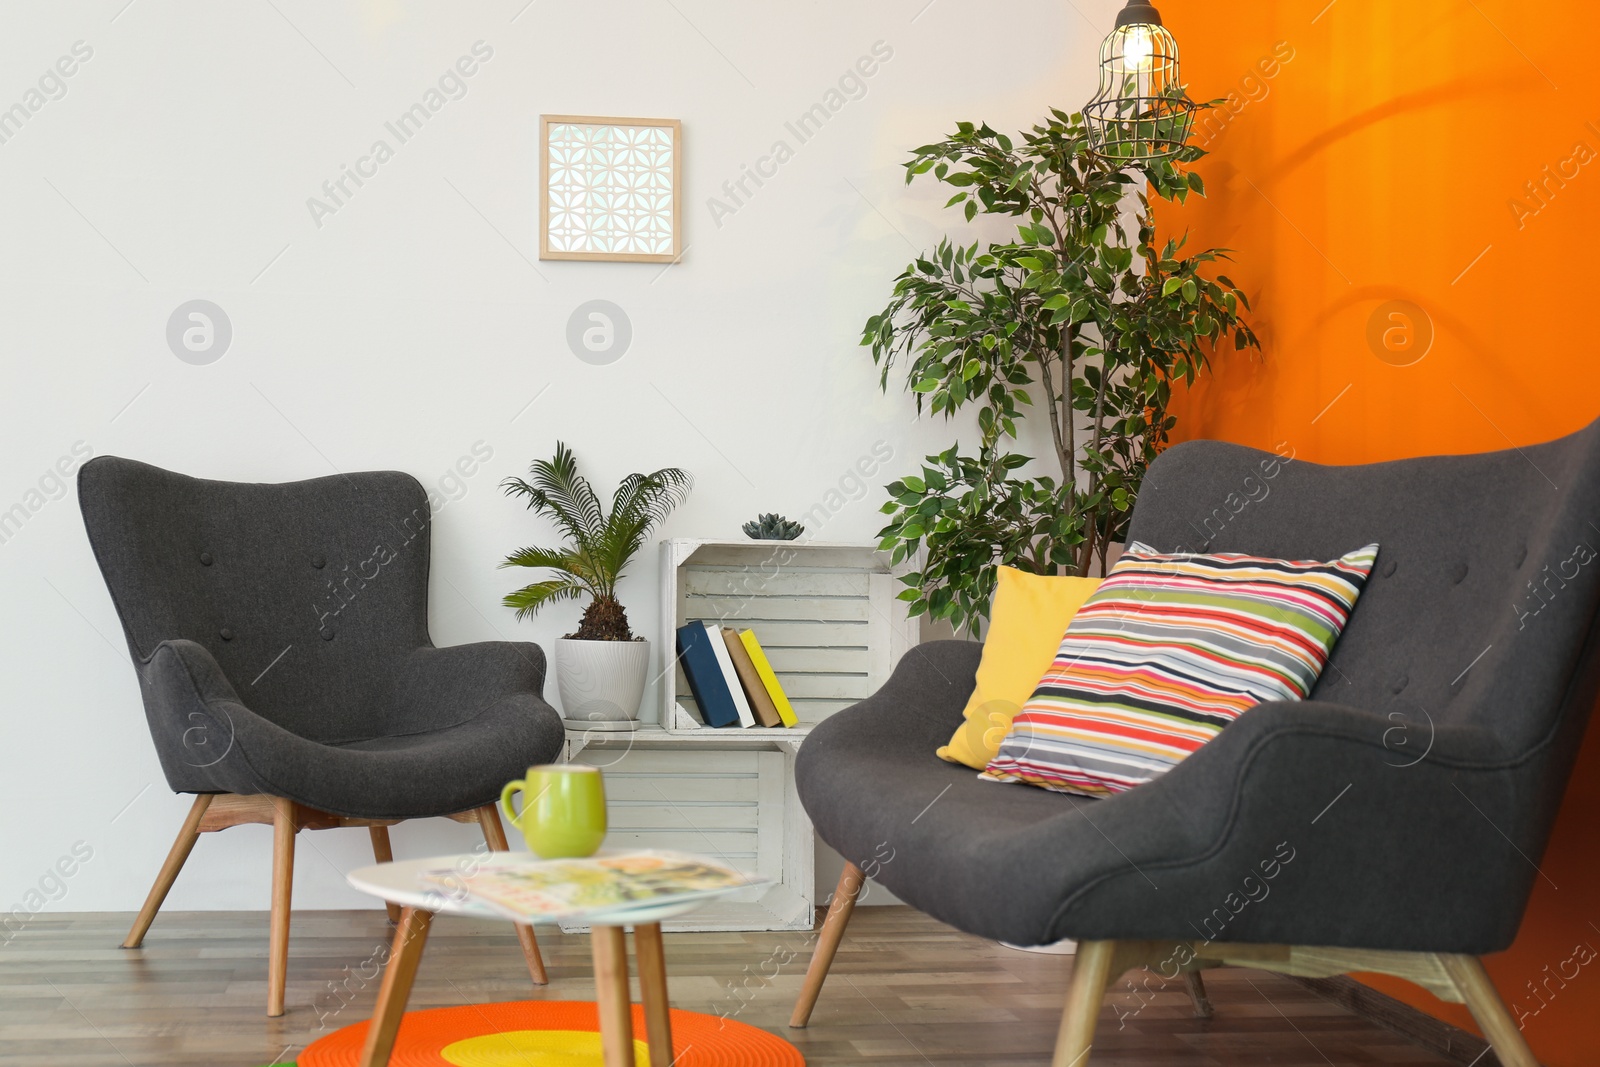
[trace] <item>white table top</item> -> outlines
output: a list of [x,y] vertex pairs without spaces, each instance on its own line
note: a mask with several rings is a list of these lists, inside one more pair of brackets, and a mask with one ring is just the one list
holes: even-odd
[[[392,903],[421,909],[438,914],[454,914],[510,921],[504,914],[484,904],[457,896],[440,887],[422,885],[417,877],[422,871],[448,868],[467,874],[497,864],[524,862],[530,858],[526,853],[491,852],[450,855],[391,862],[364,867],[348,873],[347,880],[353,887]],[[589,916],[583,920],[595,925],[622,926],[657,922],[692,911],[716,898],[700,897],[692,900],[656,905],[649,905]],[[556,922],[552,919],[536,921]]]

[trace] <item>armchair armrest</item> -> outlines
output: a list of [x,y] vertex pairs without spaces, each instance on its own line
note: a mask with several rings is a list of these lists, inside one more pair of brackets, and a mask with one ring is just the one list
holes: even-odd
[[469,721],[504,699],[521,697],[533,708],[550,708],[542,697],[547,665],[542,647],[532,642],[476,642],[440,648],[431,646],[415,649],[400,664],[393,683],[392,702],[394,718],[390,729],[429,730]]
[[371,818],[401,818],[438,815],[475,807],[496,795],[500,784],[534,762],[546,762],[560,747],[561,727],[555,712],[542,700],[543,658],[537,646],[496,642],[443,649],[421,648],[393,664],[390,698],[379,705],[390,717],[370,739],[321,741],[296,734],[244,705],[215,659],[203,646],[190,641],[167,641],[156,648],[140,667],[147,713],[164,772],[175,791],[274,795],[337,814]]
[[145,710],[161,765],[171,787],[179,792],[251,791],[252,781],[239,779],[238,761],[229,761],[240,721],[258,718],[245,705],[211,653],[193,640],[177,639],[160,642],[137,666]]
[[1144,930],[1150,936],[1482,953],[1504,948],[1513,940],[1544,843],[1541,830],[1501,819],[1515,793],[1535,788],[1541,760],[1509,758],[1490,731],[1471,725],[1436,725],[1419,709],[1406,721],[1328,701],[1260,704],[1163,777],[1089,809],[1100,831],[1122,851],[1128,863],[1071,887],[1051,926],[1063,936],[1095,937],[1103,930]]

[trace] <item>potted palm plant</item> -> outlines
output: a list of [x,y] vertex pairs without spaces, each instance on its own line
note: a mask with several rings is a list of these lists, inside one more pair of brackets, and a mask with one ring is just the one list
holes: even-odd
[[635,728],[648,670],[649,642],[632,634],[625,609],[615,593],[623,572],[654,529],[686,498],[692,486],[692,476],[679,468],[665,468],[650,474],[632,473],[622,480],[613,496],[608,514],[588,480],[579,473],[573,452],[558,441],[553,459],[532,462],[529,480],[510,478],[501,484],[508,496],[525,498],[530,510],[553,521],[571,543],[557,548],[526,547],[508,556],[501,565],[546,569],[551,575],[508,594],[502,601],[522,618],[550,603],[590,598],[577,631],[555,641],[556,676],[565,716],[593,728]]

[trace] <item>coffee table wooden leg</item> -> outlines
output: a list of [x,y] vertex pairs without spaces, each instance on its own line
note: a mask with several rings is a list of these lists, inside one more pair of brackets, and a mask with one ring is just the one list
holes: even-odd
[[381,985],[375,1012],[370,1022],[360,1060],[360,1067],[385,1067],[389,1061],[431,924],[432,912],[407,906],[402,911]]
[[634,1067],[631,1001],[629,987],[624,931],[622,927],[594,925],[590,931],[604,1067]]
[[670,1015],[662,933],[659,923],[637,924],[634,929],[636,955],[651,1067],[671,1067],[673,1056]]

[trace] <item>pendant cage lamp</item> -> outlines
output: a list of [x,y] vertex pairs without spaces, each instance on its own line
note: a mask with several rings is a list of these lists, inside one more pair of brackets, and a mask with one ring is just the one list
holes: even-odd
[[1146,0],[1130,0],[1118,14],[1114,28],[1102,43],[1099,56],[1100,76],[1098,93],[1083,109],[1094,154],[1114,165],[1140,165],[1174,158],[1187,143],[1197,105],[1188,98],[1181,79],[1178,44],[1164,25],[1156,8]]

